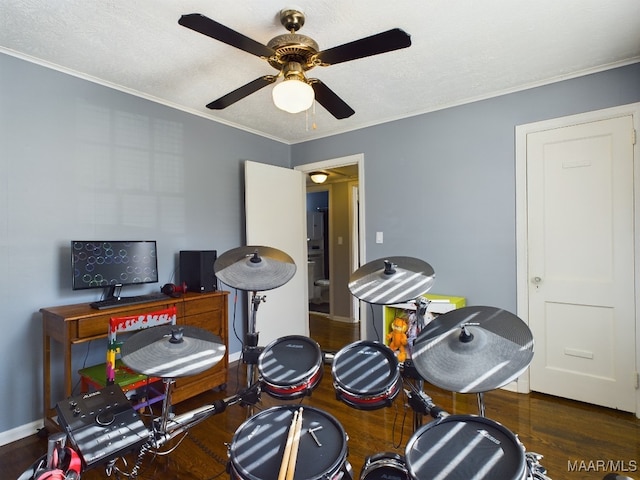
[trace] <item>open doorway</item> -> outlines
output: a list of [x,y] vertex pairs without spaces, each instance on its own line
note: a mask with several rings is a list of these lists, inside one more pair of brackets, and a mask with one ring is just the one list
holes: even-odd
[[364,247],[364,200],[362,188],[363,168],[363,155],[359,154],[300,166],[295,168],[308,174],[312,172],[320,171],[328,175],[326,180],[321,184],[313,183],[307,175],[307,214],[309,289],[309,312],[318,311],[332,321],[351,323],[357,323],[360,333],[360,338],[366,338],[364,317],[366,312],[348,290],[348,280],[352,272],[365,262]]
[[[327,315],[332,315],[331,282],[330,248],[329,241],[330,235],[329,212],[331,185],[308,185],[306,194],[307,200],[306,216],[307,224],[308,283],[309,291],[309,312]],[[342,209],[338,204],[337,209]]]

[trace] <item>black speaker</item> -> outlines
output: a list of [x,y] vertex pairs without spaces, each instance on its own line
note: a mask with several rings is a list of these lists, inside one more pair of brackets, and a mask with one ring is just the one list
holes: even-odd
[[209,292],[217,290],[217,280],[214,271],[214,266],[217,256],[217,250],[205,250],[203,251],[179,251],[179,258],[180,281],[186,283],[187,287],[187,291],[196,292]]

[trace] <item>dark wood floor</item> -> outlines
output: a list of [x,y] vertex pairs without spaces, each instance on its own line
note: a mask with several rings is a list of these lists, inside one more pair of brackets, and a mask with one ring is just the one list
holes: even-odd
[[[543,455],[542,464],[547,468],[549,477],[555,480],[601,479],[616,468],[632,478],[640,479],[640,473],[632,471],[640,468],[640,421],[630,414],[535,393],[524,395],[499,390],[485,393],[486,417],[502,424],[517,435],[527,451],[534,451]],[[353,409],[336,399],[330,368],[327,364],[322,379],[312,395],[293,401],[277,400],[263,393],[261,403],[256,406],[256,413],[273,406],[287,404],[299,404],[315,407],[334,416],[348,434],[348,461],[353,469],[353,478],[358,479],[366,457],[381,452],[393,452],[404,454],[406,445],[413,433],[413,412],[407,408],[405,396],[399,395],[390,407],[371,411]],[[186,480],[227,478],[228,448],[238,428],[247,418],[247,408],[235,405],[193,428],[173,452],[165,456],[146,456],[139,479],[182,479]],[[46,441],[34,435],[0,448],[0,476],[4,479],[15,479],[36,458],[46,451]],[[336,322],[318,317],[311,320],[311,335],[326,351],[335,351],[357,339],[359,326]],[[468,415],[478,413],[476,396],[451,393],[426,385],[425,392],[440,406],[452,414]],[[230,395],[245,384],[246,366],[235,364],[232,368],[226,392],[209,392],[175,406],[176,413],[187,411]],[[83,474],[82,479],[107,479],[104,470],[94,469]],[[303,458],[302,461],[313,462],[315,458]],[[423,424],[432,421],[425,416]]]

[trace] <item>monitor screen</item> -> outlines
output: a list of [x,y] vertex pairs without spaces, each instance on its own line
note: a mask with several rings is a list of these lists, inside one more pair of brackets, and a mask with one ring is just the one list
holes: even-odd
[[156,247],[156,241],[71,241],[72,263],[72,290],[112,287],[118,285],[133,285],[158,282],[158,273]]

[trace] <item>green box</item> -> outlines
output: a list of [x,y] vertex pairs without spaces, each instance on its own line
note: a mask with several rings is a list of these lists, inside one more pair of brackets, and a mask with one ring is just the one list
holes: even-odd
[[[396,318],[402,318],[406,320],[407,324],[407,344],[404,348],[404,357],[401,349],[394,349],[399,361],[403,361],[407,359],[411,358],[411,353],[413,341],[418,333],[415,324],[415,313],[416,307],[414,302],[406,303],[383,306],[384,337],[383,342],[389,347],[393,339],[389,337],[392,331],[392,324]],[[428,300],[427,311],[425,315],[425,324],[427,324],[439,315],[466,306],[466,297],[435,294],[424,294],[422,297]]]

